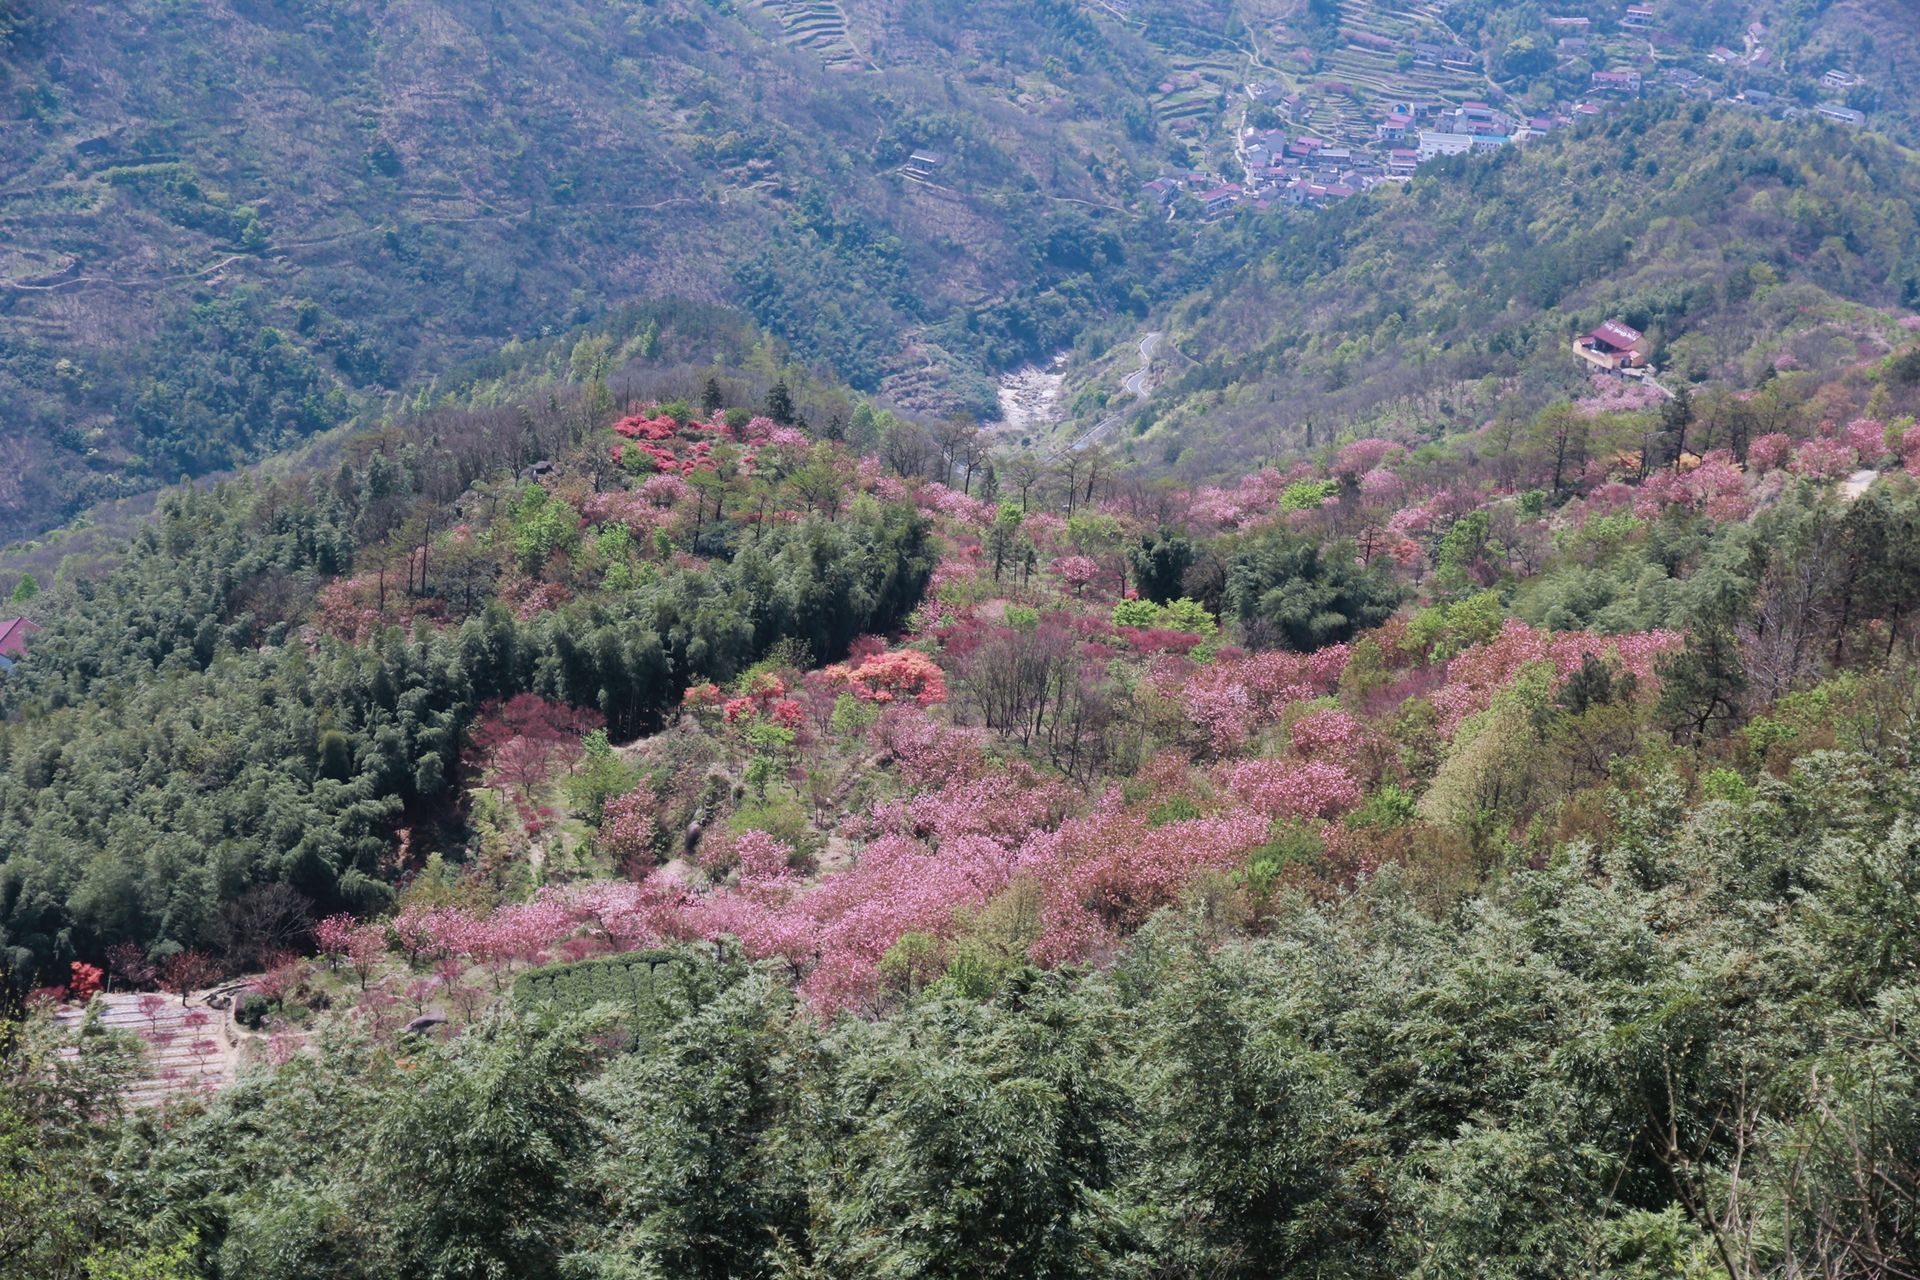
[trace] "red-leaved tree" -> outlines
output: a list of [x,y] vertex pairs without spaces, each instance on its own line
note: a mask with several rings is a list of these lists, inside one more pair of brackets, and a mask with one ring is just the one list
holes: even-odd
[[504,702],[484,703],[470,736],[469,763],[491,784],[529,799],[533,791],[562,768],[569,767],[583,755],[582,735],[604,726],[605,718],[595,711],[551,702],[532,694],[520,694]]
[[75,960],[70,966],[70,978],[68,986],[68,997],[76,1003],[85,1004],[100,990],[104,974],[99,967]]

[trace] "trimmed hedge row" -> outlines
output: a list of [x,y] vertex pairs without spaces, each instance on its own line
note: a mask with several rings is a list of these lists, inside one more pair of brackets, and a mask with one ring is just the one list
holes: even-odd
[[516,979],[512,993],[514,1005],[522,1011],[544,1008],[575,1013],[610,1004],[631,1013],[636,1030],[652,1027],[662,1020],[665,996],[684,991],[689,956],[672,950],[646,950],[527,970]]

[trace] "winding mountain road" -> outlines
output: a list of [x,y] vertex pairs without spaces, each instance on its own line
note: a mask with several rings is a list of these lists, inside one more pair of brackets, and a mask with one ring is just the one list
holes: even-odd
[[[1138,368],[1122,380],[1122,388],[1138,402],[1147,399],[1149,392],[1148,379],[1154,355],[1164,335],[1158,330],[1143,335],[1138,345],[1141,362]],[[1060,457],[1097,442],[1102,438],[1126,416],[1126,409],[1109,414],[1080,435],[1055,451],[1053,456]]]

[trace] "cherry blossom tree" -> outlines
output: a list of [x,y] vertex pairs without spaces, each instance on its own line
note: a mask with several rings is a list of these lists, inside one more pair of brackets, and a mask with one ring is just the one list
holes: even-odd
[[598,712],[551,702],[524,692],[506,701],[483,704],[470,736],[470,760],[490,783],[526,797],[561,768],[572,765],[584,752],[582,736],[606,724]]
[[1337,765],[1318,761],[1295,764],[1266,759],[1240,762],[1228,772],[1228,789],[1247,806],[1271,818],[1304,818],[1327,819],[1338,817],[1358,806],[1363,794],[1360,785],[1347,770]]
[[1795,474],[1817,479],[1832,479],[1846,474],[1854,468],[1857,458],[1853,448],[1840,440],[1817,438],[1805,442],[1795,451],[1788,469]]
[[355,927],[347,940],[344,950],[345,958],[362,991],[366,990],[371,975],[385,957],[387,948],[386,929],[377,923],[367,923]]
[[1862,465],[1871,466],[1880,461],[1889,451],[1887,443],[1885,425],[1876,419],[1859,418],[1849,422],[1841,436],[1842,442],[1855,451]]
[[657,817],[659,802],[651,787],[643,784],[606,802],[597,836],[599,847],[631,878],[639,879],[656,861],[660,829]]
[[202,952],[189,948],[170,957],[160,965],[159,980],[162,988],[180,996],[182,1007],[186,1005],[192,992],[214,981],[221,973],[218,964]]
[[139,945],[130,941],[124,941],[110,946],[107,950],[108,972],[121,989],[141,987],[155,980],[156,969]]
[[1746,461],[1748,468],[1757,474],[1779,469],[1785,466],[1792,450],[1792,442],[1785,433],[1774,432],[1759,436],[1749,444]]
[[159,1014],[164,1010],[168,1002],[164,997],[156,993],[147,993],[140,996],[137,1002],[137,1007],[142,1016],[147,1019],[150,1034],[157,1026]]
[[1053,561],[1050,567],[1070,592],[1079,593],[1096,580],[1100,572],[1098,562],[1089,556],[1074,554],[1061,557]]
[[1365,730],[1352,715],[1338,708],[1328,708],[1310,712],[1294,721],[1289,732],[1294,751],[1305,759],[1326,761],[1344,767],[1352,767],[1365,744]]
[[339,961],[347,952],[358,923],[357,919],[350,913],[329,914],[313,926],[313,935],[316,947],[326,959],[330,970],[336,968]]

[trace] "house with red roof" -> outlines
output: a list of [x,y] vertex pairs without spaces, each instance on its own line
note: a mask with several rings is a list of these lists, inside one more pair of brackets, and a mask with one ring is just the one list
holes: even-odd
[[1574,339],[1573,348],[1582,358],[1601,368],[1619,370],[1641,367],[1647,364],[1647,344],[1643,333],[1618,320],[1609,319],[1588,333]]
[[8,668],[27,655],[27,642],[30,636],[41,629],[38,625],[23,617],[0,620],[0,671]]
[[1231,211],[1243,194],[1239,189],[1231,186],[1222,185],[1202,194],[1200,198],[1205,216],[1217,216]]
[[1639,72],[1634,70],[1608,70],[1593,72],[1591,76],[1592,87],[1597,91],[1610,91],[1637,95],[1642,89],[1642,78]]

